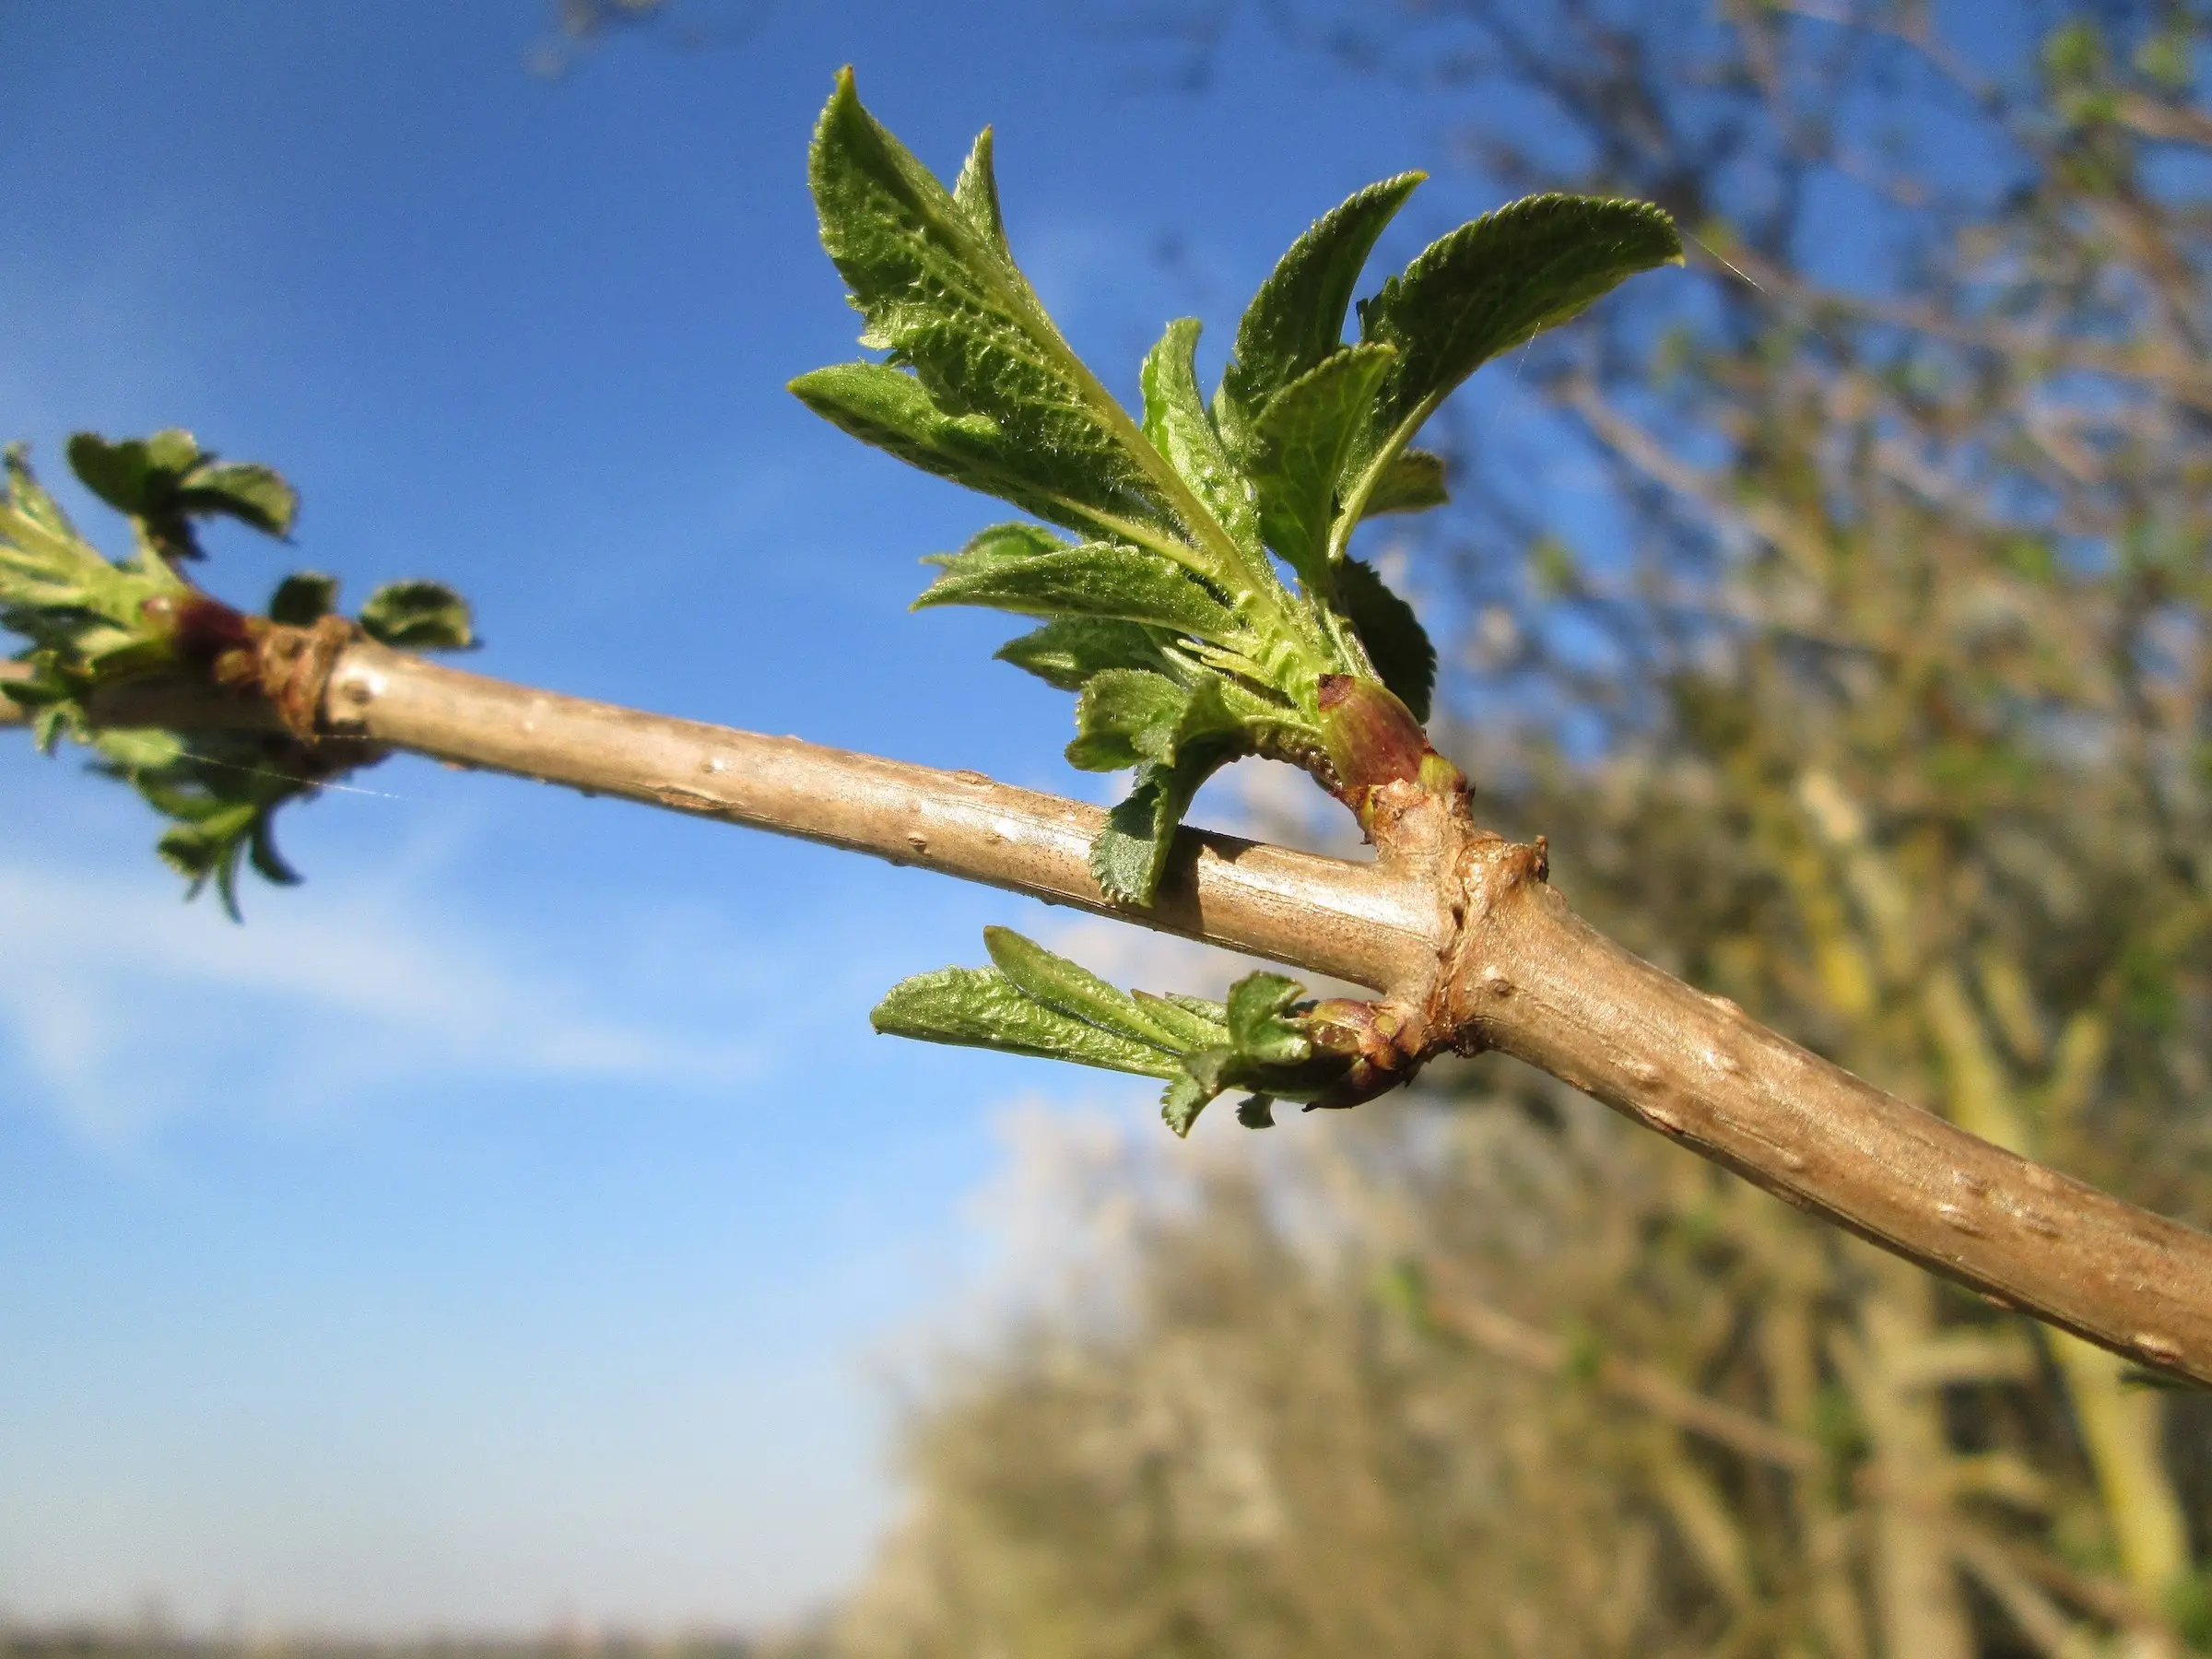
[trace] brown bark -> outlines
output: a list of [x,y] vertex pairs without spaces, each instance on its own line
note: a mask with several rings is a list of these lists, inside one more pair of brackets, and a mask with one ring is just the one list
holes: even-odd
[[[322,708],[331,739],[396,748],[819,841],[1207,941],[1378,988],[1416,1015],[1411,1034],[1419,1051],[1498,1049],[1537,1066],[1789,1200],[1917,1263],[2145,1364],[2212,1383],[2212,1240],[1987,1143],[1886,1094],[1631,955],[1580,921],[1546,880],[1543,851],[1489,835],[1412,783],[1378,792],[1375,865],[1354,864],[1184,830],[1159,900],[1142,910],[1106,900],[1088,873],[1088,845],[1103,816],[1093,807],[950,772],[533,690],[358,642],[337,655]],[[108,723],[204,727],[270,722],[269,707],[187,688],[137,687],[109,693],[94,712]]]

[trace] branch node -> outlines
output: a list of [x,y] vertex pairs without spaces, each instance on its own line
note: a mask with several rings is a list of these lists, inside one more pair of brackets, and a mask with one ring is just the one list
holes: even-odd
[[[304,744],[312,745],[321,734],[323,706],[338,658],[347,645],[362,636],[357,625],[337,615],[326,615],[305,628],[268,623],[260,633],[251,665],[252,676],[261,692],[268,698],[285,729]],[[224,665],[218,665],[218,678],[225,678]]]

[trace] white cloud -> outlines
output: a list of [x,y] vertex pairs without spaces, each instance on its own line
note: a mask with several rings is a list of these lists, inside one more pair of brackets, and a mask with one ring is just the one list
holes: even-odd
[[758,1075],[758,1048],[744,1032],[707,1043],[653,1019],[596,1007],[585,988],[524,964],[524,942],[488,945],[447,917],[368,896],[264,908],[248,928],[231,925],[212,904],[181,905],[167,881],[96,876],[41,864],[0,863],[0,1017],[23,1077],[76,1131],[97,1145],[127,1147],[170,1119],[217,1104],[285,1117],[318,1110],[416,1077],[595,1079],[666,1087],[724,1086]]

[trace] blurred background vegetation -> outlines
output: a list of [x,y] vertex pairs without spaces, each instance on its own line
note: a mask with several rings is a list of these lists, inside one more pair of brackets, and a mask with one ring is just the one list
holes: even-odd
[[[2212,1225],[2207,523],[2212,521],[2212,119],[2200,90],[2211,11],[2200,5],[1854,4],[1853,0],[1431,0],[1276,10],[1276,23],[1347,76],[1387,77],[1449,121],[1467,166],[1509,192],[1587,189],[1659,201],[1694,235],[1691,282],[1637,284],[1515,367],[1541,418],[1456,429],[1453,508],[1400,543],[1448,653],[1452,741],[1500,828],[1550,836],[1555,882],[1597,923],[1653,959],[1905,1097],[2161,1211]],[[866,1580],[806,1647],[857,1659],[1118,1659],[1122,1655],[1783,1655],[1913,1659],[2212,1652],[2212,1402],[2144,1386],[2114,1359],[1906,1268],[1525,1072],[1485,1061],[1313,1134],[1124,1156],[1122,1223],[1019,1315],[931,1371],[905,1432],[909,1509]],[[607,29],[681,27],[683,0],[574,0],[535,64],[568,73]],[[1201,88],[1218,9],[1133,15]],[[201,1644],[51,1636],[0,1647],[43,1654]],[[1570,496],[1532,494],[1535,450],[1576,457]]]

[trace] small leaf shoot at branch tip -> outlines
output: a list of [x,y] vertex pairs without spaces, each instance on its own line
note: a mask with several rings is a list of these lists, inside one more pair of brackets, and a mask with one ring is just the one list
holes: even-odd
[[[182,573],[184,562],[203,559],[193,521],[226,515],[274,537],[287,535],[297,517],[297,493],[276,470],[258,464],[220,462],[181,428],[138,440],[75,434],[65,453],[86,488],[130,519],[135,551],[114,563],[84,538],[38,481],[20,445],[6,452],[6,494],[0,501],[0,626],[29,641],[15,659],[30,672],[0,688],[29,712],[38,746],[50,753],[65,735],[91,747],[97,771],[127,782],[169,822],[157,849],[194,896],[211,884],[232,919],[239,917],[238,875],[247,866],[276,885],[300,879],[276,849],[273,825],[277,809],[377,756],[287,731],[208,730],[191,734],[112,725],[92,718],[91,701],[100,691],[155,677],[181,676],[230,695],[269,694],[271,676],[312,655],[297,649],[318,629],[348,631],[335,617],[339,583],[324,572],[297,571],[277,582],[264,617],[250,617],[204,593]],[[394,582],[371,595],[358,626],[371,638],[416,649],[463,649],[475,641],[466,603],[442,583]]]
[[824,244],[865,321],[860,342],[885,358],[819,370],[792,383],[801,399],[846,430],[924,469],[997,497],[1077,538],[1017,524],[986,531],[952,556],[916,607],[973,604],[1037,618],[1043,625],[999,654],[1077,697],[1077,733],[1066,758],[1081,770],[1134,771],[1132,788],[1097,839],[1092,868],[1108,893],[1134,906],[1152,901],[1181,816],[1208,775],[1233,759],[1259,754],[1303,766],[1350,803],[1372,780],[1344,777],[1322,688],[1345,679],[1386,688],[1419,724],[1432,702],[1436,653],[1409,605],[1347,550],[1358,523],[1379,512],[1419,511],[1447,499],[1441,461],[1409,442],[1446,394],[1483,362],[1580,311],[1631,273],[1680,258],[1667,216],[1643,204],[1555,195],[1517,203],[1448,234],[1359,306],[1361,340],[1343,339],[1359,275],[1381,232],[1423,177],[1408,172],[1359,191],[1298,238],[1242,315],[1230,360],[1209,404],[1195,380],[1196,320],[1171,322],[1141,367],[1142,410],[1132,418],[1066,345],[1020,270],[1006,239],[986,130],[950,191],[866,112],[846,70],[818,123],[809,166]]

